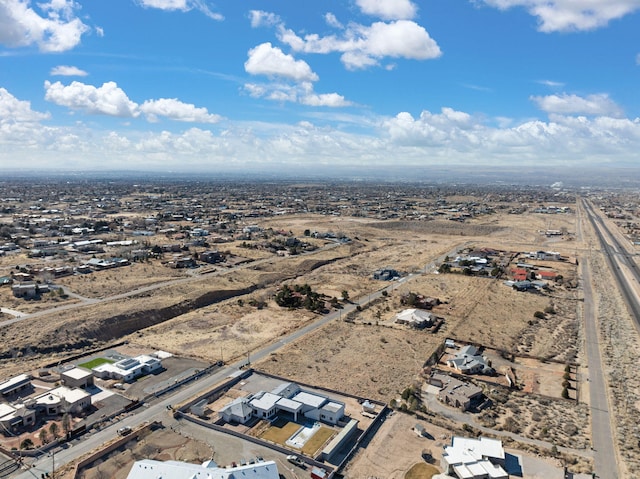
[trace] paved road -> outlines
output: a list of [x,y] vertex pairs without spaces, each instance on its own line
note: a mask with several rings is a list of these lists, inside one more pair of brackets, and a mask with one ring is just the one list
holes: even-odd
[[2,307],[0,309],[0,313],[5,313],[11,315],[15,317],[20,317],[25,315],[27,314],[20,311]]
[[[617,479],[619,475],[617,460],[617,452],[611,424],[612,419],[610,411],[607,392],[608,388],[602,368],[602,361],[597,322],[597,316],[593,301],[592,279],[588,261],[582,260],[581,265],[581,273],[584,298],[584,306],[585,348],[587,358],[589,386],[592,438],[594,453],[594,466],[596,474],[602,478]],[[581,229],[582,215],[578,215],[578,228]],[[585,210],[580,209],[579,213]]]

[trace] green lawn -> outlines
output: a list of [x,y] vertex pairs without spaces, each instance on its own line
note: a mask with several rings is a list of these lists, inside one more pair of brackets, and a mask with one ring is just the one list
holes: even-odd
[[289,439],[301,426],[295,422],[282,421],[279,419],[268,429],[260,436],[263,439],[271,441],[278,444],[284,445],[287,439]]
[[99,357],[84,363],[78,364],[79,367],[82,367],[90,370],[100,365],[105,364],[111,364],[115,362],[115,361],[108,359],[100,357]]

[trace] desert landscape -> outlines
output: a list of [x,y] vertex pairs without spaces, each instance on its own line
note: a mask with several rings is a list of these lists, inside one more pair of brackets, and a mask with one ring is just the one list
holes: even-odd
[[[209,363],[249,362],[256,370],[320,387],[338,388],[347,394],[379,401],[399,410],[394,419],[405,429],[417,414],[444,438],[448,426],[464,434],[459,422],[438,418],[434,401],[426,387],[434,370],[460,376],[446,361],[445,342],[477,346],[494,366],[494,377],[472,376],[462,377],[479,387],[487,404],[464,420],[478,435],[493,430],[497,437],[552,459],[560,447],[576,473],[588,473],[593,463],[583,324],[583,298],[578,261],[589,261],[592,277],[605,278],[608,270],[594,247],[595,235],[582,219],[574,197],[567,195],[553,213],[523,206],[526,196],[486,202],[484,209],[473,203],[477,196],[455,194],[433,203],[417,195],[404,197],[397,203],[438,213],[418,220],[414,211],[401,219],[389,209],[366,215],[357,213],[357,204],[336,200],[337,212],[348,208],[351,214],[313,214],[308,212],[272,215],[241,222],[217,215],[209,228],[225,233],[217,238],[215,263],[201,261],[213,247],[193,235],[194,227],[182,217],[170,222],[169,231],[140,243],[128,243],[122,232],[113,253],[100,256],[122,258],[124,266],[56,277],[54,273],[72,257],[76,265],[100,257],[99,253],[77,255],[72,251],[36,259],[29,248],[19,248],[0,257],[1,275],[15,278],[47,270],[41,284],[52,290],[28,301],[15,295],[9,285],[0,289],[3,310],[0,334],[6,345],[0,360],[5,377],[43,368],[115,343],[125,343],[129,351],[159,350]],[[610,321],[622,314],[623,302],[608,281],[598,281],[596,302],[616,417],[616,438],[621,446],[621,461],[631,474],[637,466],[632,448],[636,432],[628,421],[637,407],[632,371],[634,343],[631,322]],[[398,314],[409,307],[406,298],[430,298],[429,312],[438,325],[422,329],[397,323]],[[102,221],[108,225],[129,222],[140,228],[155,214],[143,208],[137,213],[111,214]],[[251,355],[324,318],[327,322],[256,361]],[[285,306],[280,299],[284,287],[315,297]],[[81,477],[104,477],[121,459],[112,459]],[[364,477],[372,474],[361,460],[344,477]],[[389,477],[402,477],[414,464],[406,463],[388,470]],[[95,243],[104,249],[113,236],[102,232]],[[376,279],[377,271],[392,271],[391,281]],[[432,450],[435,459],[446,440]],[[135,203],[141,197],[131,194],[126,201]],[[364,450],[356,457],[371,457]],[[196,447],[193,458],[202,456]]]

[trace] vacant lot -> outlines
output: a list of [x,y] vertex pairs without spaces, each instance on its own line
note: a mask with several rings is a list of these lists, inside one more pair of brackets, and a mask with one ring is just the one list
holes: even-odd
[[187,270],[170,268],[161,264],[160,261],[155,260],[150,262],[140,263],[135,263],[117,268],[85,274],[80,274],[61,278],[55,281],[66,290],[88,298],[104,298],[128,292],[142,287],[167,281],[187,276]]

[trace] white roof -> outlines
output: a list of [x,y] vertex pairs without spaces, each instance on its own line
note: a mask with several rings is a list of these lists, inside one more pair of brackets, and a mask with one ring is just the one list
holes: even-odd
[[411,323],[418,323],[418,324],[431,321],[432,315],[430,312],[418,309],[413,308],[411,309],[406,309],[396,315],[396,321],[401,321]]
[[8,404],[0,404],[0,418],[2,418],[9,415],[14,413],[16,410],[15,408]]
[[27,374],[21,374],[2,382],[0,382],[0,389],[5,390],[7,390],[23,382],[31,380]]
[[78,380],[81,379],[92,376],[92,372],[81,368],[76,367],[74,368],[69,370],[62,373],[70,378]]
[[337,412],[339,411],[343,408],[343,404],[336,402],[333,401],[328,403],[322,407],[323,410],[333,412]]
[[282,398],[277,401],[277,405],[283,409],[284,409],[290,412],[295,412],[299,411],[302,407],[301,403],[293,400],[282,397]]
[[292,398],[293,400],[315,408],[320,408],[328,399],[325,397],[302,391],[301,391]]
[[460,479],[474,479],[475,475],[469,470],[469,468],[464,465],[458,465],[453,467],[457,477]]
[[498,479],[509,477],[503,468],[490,462],[491,457],[503,460],[505,456],[501,441],[499,440],[481,437],[480,439],[457,437],[452,437],[452,445],[444,448],[445,453],[442,457],[448,464],[452,466],[460,479],[489,476],[489,477]]
[[483,457],[487,458],[494,457],[492,458],[504,459],[505,457],[504,449],[501,440],[483,437],[478,439],[455,436],[452,439],[452,447],[458,449],[462,449],[474,452],[479,455],[479,459]]
[[72,404],[76,403],[78,401],[90,396],[90,394],[83,390],[76,388],[72,389],[65,386],[61,386],[51,390],[35,398],[38,404],[51,405],[58,404],[63,397],[68,402]]
[[250,479],[280,479],[276,464],[273,460],[229,468],[219,468],[213,463],[208,462],[201,465],[174,461],[165,462],[145,459],[147,460],[135,461],[126,479],[231,479],[235,478]]
[[251,406],[257,409],[265,411],[272,409],[281,398],[280,396],[268,392],[264,392],[261,397],[255,398],[250,401]]

